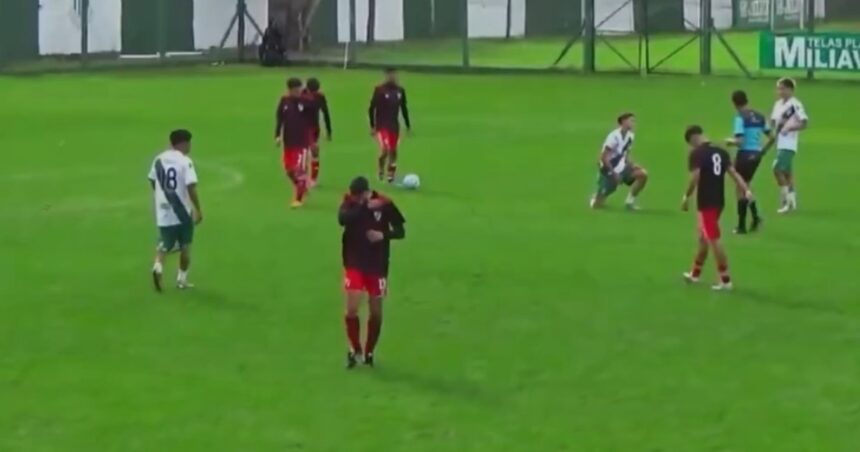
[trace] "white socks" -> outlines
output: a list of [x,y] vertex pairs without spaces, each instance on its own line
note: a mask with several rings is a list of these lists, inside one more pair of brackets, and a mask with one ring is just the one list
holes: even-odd
[[161,274],[163,271],[163,265],[159,262],[155,262],[153,266],[153,272],[159,274]]
[[788,186],[783,186],[781,187],[780,188],[780,194],[781,204],[785,204],[789,201],[789,197],[792,195]]
[[187,276],[188,272],[186,271],[179,270],[178,273],[177,277],[177,281],[181,283],[185,283],[187,280]]
[[634,195],[631,193],[629,193],[625,202],[625,203],[629,205],[631,204],[635,204],[636,199]]

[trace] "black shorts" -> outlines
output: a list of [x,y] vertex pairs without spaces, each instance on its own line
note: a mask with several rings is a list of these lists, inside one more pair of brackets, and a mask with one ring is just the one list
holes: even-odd
[[761,152],[747,151],[739,151],[736,156],[735,163],[735,169],[747,183],[752,181],[762,160]]

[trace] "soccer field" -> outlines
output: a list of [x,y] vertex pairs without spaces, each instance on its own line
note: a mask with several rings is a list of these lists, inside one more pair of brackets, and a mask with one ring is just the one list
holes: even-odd
[[[724,294],[682,284],[680,275],[691,264],[696,236],[694,215],[678,210],[687,175],[683,127],[700,122],[715,140],[731,133],[730,91],[747,88],[756,107],[770,113],[774,82],[731,79],[534,76],[439,76],[403,74],[417,134],[402,143],[401,171],[421,174],[423,186],[417,193],[385,188],[407,216],[407,240],[394,244],[390,295],[376,369],[345,370],[338,203],[351,177],[375,173],[375,145],[368,135],[367,103],[378,73],[298,70],[295,75],[320,77],[332,107],[336,139],[323,147],[322,183],[301,211],[288,210],[291,193],[272,142],[274,108],[286,76],[282,71],[232,67],[0,79],[0,150],[5,160],[0,172],[0,451],[624,451],[705,451],[854,452],[860,443],[860,284],[856,278],[860,208],[852,202],[860,191],[860,136],[851,113],[860,105],[860,88],[849,84],[801,83],[798,92],[812,118],[797,159],[800,211],[777,218],[777,192],[766,165],[753,186],[767,217],[760,235],[726,238],[737,291]],[[168,131],[179,126],[192,129],[205,219],[195,235],[194,291],[154,294],[149,273],[156,235],[146,175],[154,155],[165,147]],[[596,179],[595,158],[618,113],[627,109],[639,114],[635,159],[650,170],[651,180],[641,198],[642,212],[623,212],[623,191],[614,196],[607,211],[593,212],[586,207]],[[722,220],[729,232],[736,216],[730,203]],[[712,260],[705,267],[708,282],[715,276]]]

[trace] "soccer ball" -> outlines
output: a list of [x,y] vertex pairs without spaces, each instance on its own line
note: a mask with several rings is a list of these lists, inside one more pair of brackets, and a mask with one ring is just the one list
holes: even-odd
[[420,179],[418,175],[414,174],[407,174],[403,179],[402,186],[407,189],[414,190],[418,189],[420,186]]

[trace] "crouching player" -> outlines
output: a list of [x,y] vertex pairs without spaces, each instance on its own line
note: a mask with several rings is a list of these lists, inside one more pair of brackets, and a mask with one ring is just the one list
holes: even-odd
[[[383,299],[387,295],[390,248],[390,240],[405,239],[405,219],[393,201],[370,189],[369,182],[365,177],[358,177],[351,182],[348,193],[340,206],[338,220],[343,229],[342,240],[342,258],[345,271],[344,282],[346,295],[345,326],[349,349],[347,356],[347,368],[353,368],[362,358],[366,365],[373,366],[375,349],[381,333],[383,314]],[[361,343],[359,310],[364,293],[367,293],[370,313],[367,325],[368,329],[364,348]]]
[[617,190],[618,186],[622,183],[631,187],[625,203],[628,210],[637,210],[636,198],[648,182],[648,175],[646,171],[632,162],[630,158],[634,141],[635,117],[633,113],[624,113],[617,119],[618,127],[611,132],[606,139],[600,156],[597,192],[593,196],[589,205],[595,209],[603,207],[607,198]]

